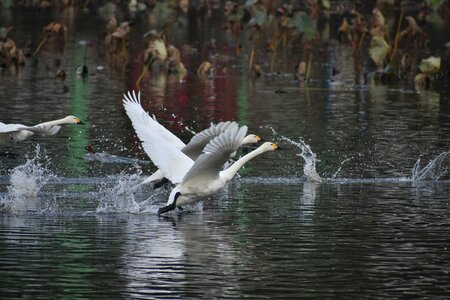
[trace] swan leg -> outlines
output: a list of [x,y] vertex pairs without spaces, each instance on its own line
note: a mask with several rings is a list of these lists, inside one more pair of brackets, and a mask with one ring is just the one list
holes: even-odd
[[162,215],[161,214],[172,210],[176,208],[176,207],[175,203],[171,203],[171,204],[158,209],[158,215]]
[[170,204],[161,208],[158,209],[158,215],[162,215],[161,214],[175,209],[176,208],[176,204],[177,198],[182,194],[178,192],[178,194],[177,192],[174,198],[174,201]]

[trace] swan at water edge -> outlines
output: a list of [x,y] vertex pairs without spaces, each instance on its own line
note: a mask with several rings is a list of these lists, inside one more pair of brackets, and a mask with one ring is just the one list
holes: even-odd
[[[136,131],[138,137],[143,143],[152,138],[152,135],[148,135],[147,132],[152,132],[165,141],[169,143],[182,152],[194,161],[199,157],[205,147],[211,140],[230,128],[238,128],[238,124],[233,121],[221,122],[217,124],[213,124],[208,128],[198,133],[191,138],[190,142],[186,145],[177,137],[154,119],[150,117],[146,111],[142,108],[140,98],[140,93],[130,92],[124,95],[123,104],[127,114],[131,121],[134,128],[137,126],[144,126],[141,131]],[[145,184],[162,180],[165,177],[159,169],[140,184]],[[248,134],[243,140],[241,145],[257,143],[263,139],[254,134]],[[180,183],[185,174],[181,172],[177,171],[176,176],[172,176],[170,180],[175,184]],[[151,155],[144,146],[144,150],[151,159]],[[174,166],[178,165],[175,159]],[[232,158],[236,152],[231,154]]]
[[240,127],[236,126],[231,127],[210,141],[203,150],[203,152],[195,162],[179,149],[169,142],[165,140],[153,131],[148,131],[145,123],[141,124],[137,122],[135,129],[138,135],[146,136],[142,143],[146,152],[165,177],[174,182],[176,177],[183,176],[181,181],[171,192],[166,206],[159,209],[158,214],[164,213],[184,204],[194,202],[201,198],[212,195],[232,179],[237,172],[246,162],[259,155],[265,152],[279,150],[278,145],[270,142],[266,142],[256,149],[242,157],[226,169],[222,171],[222,167],[228,160],[231,154],[235,152],[241,145],[244,138],[247,132],[247,126]]
[[19,142],[24,140],[36,133],[41,135],[52,136],[57,134],[61,130],[61,125],[76,124],[84,124],[78,117],[72,116],[67,116],[67,117],[60,119],[46,122],[38,124],[34,126],[28,126],[20,124],[5,124],[0,121],[0,144],[5,144],[9,142]]

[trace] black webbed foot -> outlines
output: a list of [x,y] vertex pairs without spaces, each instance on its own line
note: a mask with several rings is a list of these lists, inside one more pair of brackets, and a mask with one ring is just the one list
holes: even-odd
[[158,209],[158,215],[160,215],[164,213],[175,209],[176,207],[175,203],[173,203],[171,204],[166,206]]
[[174,199],[172,203],[164,207],[158,209],[158,215],[162,215],[160,214],[173,210],[177,207],[176,204],[177,198],[181,195],[179,192],[175,194]]

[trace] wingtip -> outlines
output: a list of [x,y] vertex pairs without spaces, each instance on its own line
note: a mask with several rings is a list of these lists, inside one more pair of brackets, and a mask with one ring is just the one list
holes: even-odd
[[140,99],[140,90],[136,95],[136,91],[134,90],[130,90],[123,94],[123,101],[124,105],[127,104],[141,104]]
[[247,135],[248,128],[245,124],[244,126],[241,126],[238,132],[238,135],[241,137],[243,138],[241,139],[245,138],[246,133]]

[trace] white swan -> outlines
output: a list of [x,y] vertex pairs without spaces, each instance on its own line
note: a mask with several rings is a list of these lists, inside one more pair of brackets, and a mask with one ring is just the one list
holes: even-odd
[[84,124],[78,117],[72,116],[67,116],[67,117],[60,119],[46,122],[38,124],[34,126],[28,126],[20,124],[7,124],[0,122],[0,144],[6,144],[9,142],[19,142],[24,140],[36,133],[41,135],[52,136],[57,134],[61,130],[61,125],[74,124]]
[[[142,123],[138,123],[134,124],[135,129],[138,136],[142,137],[142,146],[151,159],[166,178],[173,182],[178,182],[181,175],[183,177],[180,183],[171,192],[166,206],[159,209],[158,215],[174,209],[182,204],[194,202],[200,198],[211,195],[224,186],[247,161],[264,152],[278,150],[279,148],[277,144],[267,142],[263,144],[255,150],[247,154],[225,170],[221,171],[223,166],[228,160],[231,154],[235,152],[241,145],[247,131],[247,127],[232,126],[218,136],[211,140],[203,150],[203,152],[195,162],[180,150],[155,132],[148,130],[148,124],[151,118],[142,118]],[[148,116],[144,111],[144,115]]]
[[[166,206],[159,209],[158,214],[164,213],[184,204],[194,202],[201,198],[212,195],[232,179],[237,172],[245,163],[258,155],[268,151],[274,151],[279,149],[278,145],[270,142],[265,142],[255,150],[245,155],[225,170],[222,171],[222,167],[227,161],[232,153],[236,151],[241,145],[248,128],[244,126],[240,128],[236,127],[230,128],[209,142],[199,157],[195,162],[178,149],[154,135],[153,139],[143,142],[143,146],[152,154],[152,160],[166,177],[170,180],[174,174],[185,174],[181,182],[171,192]],[[135,131],[140,132],[145,130],[145,126],[138,125]],[[176,165],[173,164],[173,160],[177,161]]]
[[[136,131],[137,135],[142,142],[148,141],[154,134],[185,154],[194,161],[198,158],[207,144],[214,138],[229,128],[238,128],[238,123],[229,121],[213,124],[208,128],[193,136],[187,146],[177,137],[156,121],[156,119],[150,117],[146,111],[142,108],[140,100],[140,92],[136,93],[134,91],[124,94],[123,104],[127,114],[132,122],[134,128],[144,125],[145,128],[139,127],[143,130]],[[162,180],[165,177],[159,169],[140,184],[145,184]],[[262,139],[254,134],[249,134],[242,140],[242,145],[246,144],[257,143]],[[171,182],[175,184],[180,183],[185,174],[178,171],[174,171],[176,175],[171,177]],[[151,155],[144,146],[144,150],[151,159]],[[178,162],[174,160],[174,166]],[[236,153],[234,152],[231,157]]]

